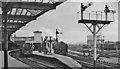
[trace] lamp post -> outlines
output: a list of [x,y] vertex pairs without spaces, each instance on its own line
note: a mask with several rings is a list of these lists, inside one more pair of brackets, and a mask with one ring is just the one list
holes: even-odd
[[52,38],[51,40],[52,36],[48,37],[50,38],[50,54],[51,52],[51,48]]
[[3,46],[4,54],[4,69],[8,69],[8,42],[7,29],[7,2],[6,5],[4,8],[2,8],[3,13],[2,14],[5,21],[4,24],[4,29],[3,27],[4,33],[4,38],[3,36],[4,40],[4,48]]

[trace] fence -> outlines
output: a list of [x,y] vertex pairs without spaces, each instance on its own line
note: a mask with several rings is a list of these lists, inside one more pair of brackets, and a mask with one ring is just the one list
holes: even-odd
[[[83,14],[83,19],[92,20],[102,20],[106,21],[106,19],[105,12],[98,11],[94,11],[88,12],[90,11],[84,11]],[[107,16],[107,20],[110,21],[114,21],[114,13],[108,13]],[[79,13],[79,21],[81,18],[81,13]]]

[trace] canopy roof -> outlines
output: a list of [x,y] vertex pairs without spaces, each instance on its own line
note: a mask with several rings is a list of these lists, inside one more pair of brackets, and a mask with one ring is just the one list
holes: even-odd
[[[60,1],[58,0],[59,1],[47,0],[33,0],[35,1],[31,0],[26,0],[28,1],[23,0],[19,0],[19,2],[9,2],[11,1],[7,2],[2,2],[2,6],[1,4],[0,6],[2,9],[2,18],[3,24],[5,24],[5,12],[7,12],[7,28],[8,36],[9,36],[14,32],[18,30],[22,27],[25,26],[25,25],[33,20],[34,20],[38,19],[36,18],[47,12],[50,10],[52,10],[56,9],[56,5],[57,6],[64,2],[65,0]],[[3,32],[4,30],[4,25],[3,26]]]

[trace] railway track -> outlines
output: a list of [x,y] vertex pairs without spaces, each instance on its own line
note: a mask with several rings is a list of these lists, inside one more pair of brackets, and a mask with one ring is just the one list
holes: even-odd
[[[26,64],[27,64],[32,67],[36,69],[42,68],[43,69],[59,69],[57,68],[62,69],[64,68],[62,67],[67,67],[64,69],[71,69],[69,68],[66,66],[65,66],[59,62],[56,62],[55,60],[47,58],[46,57],[42,58],[40,56],[36,55],[31,54],[33,55],[32,56],[26,57],[20,56],[20,54],[18,53],[15,52],[17,51],[13,51],[9,53],[11,56]],[[69,51],[68,55],[66,55],[74,59],[81,64],[86,66],[89,67],[93,67],[93,58],[87,57],[85,57],[78,53],[71,52]],[[115,65],[105,62],[100,62],[102,61],[98,62],[97,60],[96,65],[98,67],[102,67],[112,69],[117,69],[117,65],[115,63]]]
[[[92,67],[93,67],[93,58],[90,57],[86,57],[81,54],[70,51],[69,50],[68,56],[73,58],[80,63],[87,66]],[[118,64],[115,64],[107,62],[100,61],[96,61],[96,66],[101,67],[107,68],[116,69],[118,68]]]
[[41,57],[37,55],[32,54],[31,56],[26,56],[28,57],[22,56],[17,52],[19,51],[15,52],[17,51],[11,51],[13,52],[9,52],[9,55],[24,63],[30,66],[35,69],[73,69],[65,65],[59,61],[57,61],[54,59],[52,59]]
[[31,58],[21,57],[23,56],[18,56],[18,52],[17,54],[14,50],[14,52],[10,52],[9,55],[24,63],[30,66],[34,69],[41,69],[39,68],[43,69],[47,69],[52,68],[51,66],[43,64],[36,62],[35,61],[30,59]]
[[57,69],[64,69],[62,68],[69,69],[73,69],[71,68],[70,68],[64,64],[57,60],[53,58],[47,57],[45,57],[37,55],[34,54],[34,57],[30,58],[33,60],[39,62],[37,63],[41,63],[45,65],[49,65],[49,66],[54,68]]

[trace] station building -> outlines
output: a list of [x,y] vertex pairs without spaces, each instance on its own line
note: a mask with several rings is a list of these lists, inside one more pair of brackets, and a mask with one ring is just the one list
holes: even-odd
[[26,42],[32,41],[37,42],[42,42],[43,40],[42,36],[42,32],[40,31],[34,31],[34,36],[28,37],[17,37],[16,35],[12,37],[11,38],[12,41],[18,45],[20,45],[20,46],[24,44]]

